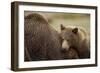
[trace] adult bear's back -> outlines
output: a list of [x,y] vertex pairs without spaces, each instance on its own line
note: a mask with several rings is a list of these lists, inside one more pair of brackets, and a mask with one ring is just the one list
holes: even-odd
[[[25,28],[24,33],[25,33],[24,36],[25,34],[24,40],[25,38],[25,48],[28,50],[31,60],[50,60],[61,59],[61,55],[60,51],[61,47],[61,40],[59,35],[57,31],[56,31],[52,28],[50,26],[46,20],[42,15],[34,13],[35,14],[29,14],[29,15],[25,17],[25,19],[24,26],[25,24],[24,30]],[[25,58],[25,61],[29,60]]]

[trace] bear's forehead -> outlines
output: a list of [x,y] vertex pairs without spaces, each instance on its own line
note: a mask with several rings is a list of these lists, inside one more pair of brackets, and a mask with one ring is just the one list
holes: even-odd
[[62,37],[64,38],[73,37],[75,35],[71,32],[67,31],[63,31],[61,34]]
[[72,30],[74,29],[71,28],[66,28],[66,29],[62,31],[62,33],[71,34],[72,34]]
[[65,29],[67,30],[63,30],[61,33],[61,36],[64,38],[74,38],[79,36],[75,34],[72,32],[72,29]]

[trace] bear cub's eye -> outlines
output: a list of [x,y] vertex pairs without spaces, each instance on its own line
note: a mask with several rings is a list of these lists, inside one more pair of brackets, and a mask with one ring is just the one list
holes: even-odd
[[69,41],[69,39],[66,40]]
[[68,38],[67,41],[70,41]]

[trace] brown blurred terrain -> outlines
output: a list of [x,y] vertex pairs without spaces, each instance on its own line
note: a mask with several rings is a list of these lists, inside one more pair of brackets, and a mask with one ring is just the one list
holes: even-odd
[[29,14],[34,13],[38,13],[44,16],[48,21],[51,26],[56,30],[60,32],[60,24],[62,24],[67,27],[68,26],[72,26],[81,27],[85,29],[89,35],[90,37],[90,14],[86,14],[72,13],[58,13],[44,12],[35,12],[29,11],[25,11],[25,16],[27,16]]

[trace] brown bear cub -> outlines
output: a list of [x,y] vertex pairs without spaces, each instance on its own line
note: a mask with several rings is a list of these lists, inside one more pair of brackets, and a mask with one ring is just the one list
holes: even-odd
[[80,58],[81,59],[86,58],[90,58],[90,40],[89,42],[90,39],[88,37],[86,32],[84,32],[86,31],[80,28],[74,27],[64,27],[61,23],[61,34],[60,34],[63,40],[62,44],[62,48],[66,48],[64,49],[70,53],[68,53],[66,54],[70,56],[67,57],[71,57],[69,58],[74,57],[72,53],[72,55],[71,56],[70,52],[75,54],[74,55],[76,55],[76,58]]
[[67,50],[63,48],[62,47],[63,51],[62,49],[62,55],[64,59],[79,59],[79,57],[77,52],[73,47],[72,49],[71,47]]
[[47,60],[58,60],[63,59],[61,51],[62,46],[61,48],[61,46],[62,42],[61,44],[61,38],[58,32],[53,29],[48,23],[46,19],[41,15],[40,14],[32,13],[34,14],[30,14],[26,16],[25,15],[24,21],[25,19],[24,24],[24,42],[25,52],[24,57],[25,55],[25,61],[32,61]]

